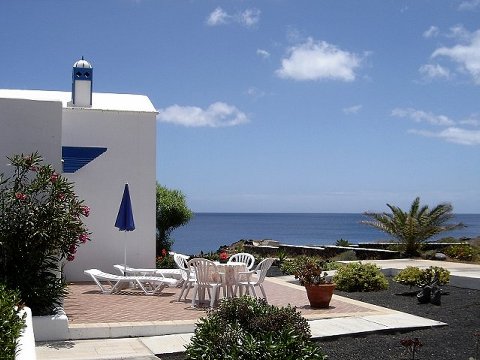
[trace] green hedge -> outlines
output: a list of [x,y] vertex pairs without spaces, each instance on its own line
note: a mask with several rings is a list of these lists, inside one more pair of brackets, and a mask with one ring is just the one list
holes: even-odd
[[18,291],[9,290],[2,284],[0,284],[0,358],[7,360],[14,360],[15,358],[17,342],[22,330],[25,326],[25,313],[22,318],[19,315],[19,305],[20,299]]

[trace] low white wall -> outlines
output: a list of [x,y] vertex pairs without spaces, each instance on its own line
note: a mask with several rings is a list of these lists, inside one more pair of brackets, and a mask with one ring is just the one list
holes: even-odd
[[25,307],[20,311],[19,316],[21,317],[26,313],[26,326],[23,330],[17,344],[18,351],[15,357],[16,360],[36,360],[35,341],[34,332],[32,322],[32,317],[31,308]]
[[43,316],[34,316],[32,319],[33,327],[33,331],[35,335],[35,340],[38,341],[66,340],[70,338],[69,334],[68,319],[63,309],[59,309],[57,314],[53,315]]

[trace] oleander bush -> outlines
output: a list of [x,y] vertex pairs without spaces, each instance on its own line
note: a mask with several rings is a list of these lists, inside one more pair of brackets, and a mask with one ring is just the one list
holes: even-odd
[[336,285],[336,289],[349,292],[367,292],[384,290],[388,288],[388,281],[379,267],[373,264],[357,262],[353,262],[339,268],[333,278],[333,281]]
[[55,171],[51,165],[44,164],[40,155],[35,153],[30,155],[15,155],[8,159],[11,164],[9,177],[0,174],[0,281],[10,289],[18,289],[22,301],[31,308],[33,315],[43,315],[52,314],[61,303],[66,293],[66,284],[61,275],[61,265],[63,261],[73,261],[78,247],[89,240],[89,233],[81,218],[89,216],[90,209],[75,194],[72,183]]
[[422,287],[426,285],[430,284],[436,280],[438,285],[444,285],[449,282],[450,274],[448,270],[441,267],[436,267],[432,266],[426,269],[421,269],[417,267],[408,266],[402,270],[394,277],[393,281],[412,287]]
[[173,269],[177,268],[177,266],[174,260],[174,257],[165,249],[160,250],[160,255],[156,257],[156,268],[163,269]]
[[461,244],[457,244],[449,246],[442,251],[451,258],[461,261],[477,261],[480,257],[480,253],[479,249],[465,243]]
[[318,346],[311,341],[310,329],[308,323],[295,308],[289,306],[285,307],[277,307],[269,304],[264,300],[246,296],[222,300],[218,308],[209,312],[206,317],[200,319],[190,343],[186,348],[186,359],[193,360],[199,359],[210,360],[226,359],[245,360],[277,360],[326,359],[326,357]]
[[21,334],[22,329],[25,327],[25,321],[26,313],[20,318],[19,313],[21,308],[20,303],[20,299],[18,291],[10,290],[6,288],[4,284],[0,284],[0,359],[10,360],[14,360],[17,349],[17,341]]

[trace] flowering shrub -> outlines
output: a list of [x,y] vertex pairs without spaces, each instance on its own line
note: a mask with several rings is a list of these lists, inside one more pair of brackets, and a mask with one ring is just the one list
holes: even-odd
[[223,263],[227,262],[229,258],[229,256],[227,252],[223,251],[221,253],[220,251],[219,257],[219,261]]
[[160,253],[161,255],[156,257],[156,268],[173,269],[177,268],[173,256],[169,254],[167,250],[166,249],[162,249]]
[[61,260],[74,261],[78,246],[89,241],[89,233],[81,219],[89,215],[90,210],[74,193],[73,184],[61,175],[55,172],[51,165],[44,165],[40,156],[36,153],[26,156],[17,154],[9,159],[12,166],[12,174],[7,179],[2,173],[0,181],[0,280],[10,289],[18,289],[23,302],[32,309],[33,315],[49,314],[60,304],[65,294],[65,283],[59,274]]
[[321,268],[322,273],[325,271],[336,270],[343,265],[329,260],[324,260],[318,257],[307,256],[305,255],[301,255],[295,257],[291,259],[286,260],[281,263],[280,269],[284,274],[289,275],[293,275],[298,274],[305,271],[305,268],[308,267]]

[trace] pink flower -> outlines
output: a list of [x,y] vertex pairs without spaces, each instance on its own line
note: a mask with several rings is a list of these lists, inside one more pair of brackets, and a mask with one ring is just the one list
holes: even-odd
[[75,254],[77,250],[77,248],[75,244],[72,244],[69,248],[69,253],[71,254]]
[[51,176],[50,179],[51,182],[54,183],[58,180],[59,175],[58,174],[54,172]]
[[86,217],[88,217],[90,213],[90,208],[87,206],[81,206],[81,210],[82,214]]
[[61,193],[59,194],[58,194],[57,198],[61,201],[63,201],[65,198],[66,197],[65,194]]
[[73,261],[75,258],[76,257],[72,254],[69,254],[67,257],[67,261]]
[[27,197],[27,195],[19,192],[20,193],[16,193],[15,195],[16,199],[21,200],[25,200]]
[[79,237],[80,242],[85,243],[86,243],[86,242],[88,239],[88,235],[84,233],[85,234],[81,234]]
[[224,261],[228,260],[228,254],[225,252],[221,252],[219,255],[219,257],[220,261]]
[[167,253],[166,249],[162,249],[161,252],[161,253],[164,258],[167,254]]

